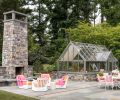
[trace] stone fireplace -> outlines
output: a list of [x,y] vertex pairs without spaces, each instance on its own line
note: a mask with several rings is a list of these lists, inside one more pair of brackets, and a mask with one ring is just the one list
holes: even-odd
[[4,68],[5,72],[4,70],[4,76],[8,77],[9,78],[14,78],[17,77],[15,76],[19,74],[23,74],[27,76],[28,76],[33,73],[29,73],[30,69],[32,70],[33,69],[28,66],[28,43],[27,36],[28,38],[27,31],[27,15],[19,12],[13,11],[8,11],[10,12],[5,12],[4,15],[4,28],[3,41],[2,58],[2,68],[0,68],[1,72],[0,70],[1,73]]
[[24,74],[24,67],[15,67],[15,75]]

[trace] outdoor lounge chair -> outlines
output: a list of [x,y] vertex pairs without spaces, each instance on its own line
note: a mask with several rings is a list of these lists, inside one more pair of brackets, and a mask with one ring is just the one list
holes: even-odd
[[47,81],[47,86],[50,87],[51,79],[50,75],[48,74],[41,74],[41,78],[44,78],[49,81]]
[[26,79],[24,75],[17,75],[17,77],[16,78],[18,87],[21,88],[28,89],[32,87],[32,82],[27,80]]
[[47,91],[48,89],[47,84],[48,82],[49,81],[44,78],[38,78],[37,80],[33,80],[32,85],[32,90],[35,91]]
[[70,76],[66,75],[61,78],[56,80],[55,82],[56,88],[66,88],[67,86],[67,84],[69,77]]
[[104,86],[106,85],[105,80],[105,76],[99,76],[97,73],[97,78],[99,87]]
[[112,75],[107,75],[105,79],[105,89],[106,91],[106,87],[111,87],[113,90],[113,87],[117,86],[116,85],[114,81],[113,80]]

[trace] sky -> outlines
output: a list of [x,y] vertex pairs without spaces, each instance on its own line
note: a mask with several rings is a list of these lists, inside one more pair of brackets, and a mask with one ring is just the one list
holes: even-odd
[[[95,18],[95,22],[96,25],[101,23],[101,13],[100,8],[99,10],[100,5],[97,5],[98,10],[95,15],[97,15],[96,20]],[[95,23],[93,21],[92,21],[90,22],[93,24]]]

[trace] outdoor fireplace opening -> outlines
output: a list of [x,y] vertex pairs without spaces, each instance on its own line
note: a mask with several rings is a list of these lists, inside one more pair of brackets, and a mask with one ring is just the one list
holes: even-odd
[[24,67],[17,67],[15,68],[16,74],[16,75],[20,75],[23,74],[24,70]]

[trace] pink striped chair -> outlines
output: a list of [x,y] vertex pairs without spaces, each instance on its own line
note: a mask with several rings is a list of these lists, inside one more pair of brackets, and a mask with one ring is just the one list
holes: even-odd
[[16,78],[18,87],[21,88],[27,89],[32,87],[32,82],[27,80],[26,79],[24,75],[17,75],[17,77]]
[[99,87],[104,86],[105,86],[106,82],[105,81],[105,76],[99,76],[97,73],[97,78]]
[[63,78],[58,79],[55,81],[56,87],[57,88],[66,88],[67,86],[68,81],[69,77],[70,76],[66,75],[62,77]]
[[112,89],[113,91],[113,87],[117,86],[116,85],[114,81],[113,80],[112,75],[107,75],[105,79],[105,89],[106,91],[106,87],[112,87]]

